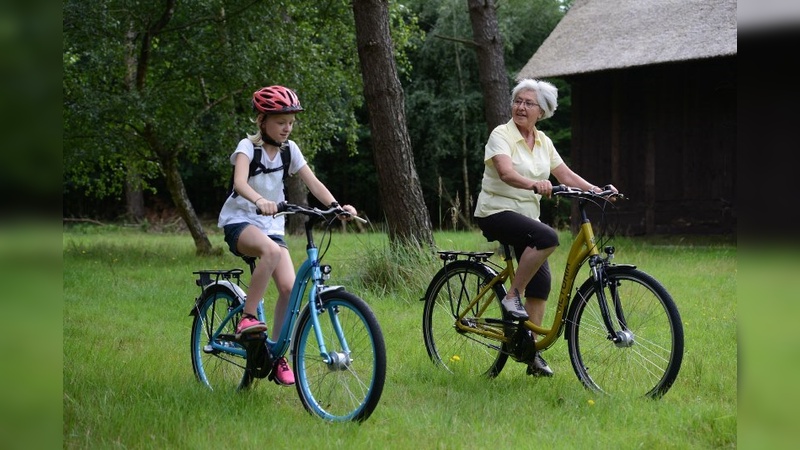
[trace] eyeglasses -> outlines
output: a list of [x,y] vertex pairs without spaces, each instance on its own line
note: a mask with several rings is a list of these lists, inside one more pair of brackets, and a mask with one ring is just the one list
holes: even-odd
[[531,110],[534,106],[539,107],[539,104],[529,101],[524,101],[520,99],[516,99],[515,101],[514,99],[513,105],[517,107],[522,107],[523,105],[526,109]]

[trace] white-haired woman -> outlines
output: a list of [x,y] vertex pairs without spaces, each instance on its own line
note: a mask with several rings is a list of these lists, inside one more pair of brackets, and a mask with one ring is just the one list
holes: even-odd
[[[513,88],[511,95],[511,121],[498,126],[492,132],[485,147],[483,178],[474,216],[485,237],[511,246],[518,261],[517,271],[506,298],[502,300],[503,307],[517,319],[528,319],[541,326],[551,285],[551,276],[547,259],[559,244],[556,231],[539,220],[541,196],[550,197],[553,187],[549,179],[552,174],[561,184],[588,190],[599,190],[596,186],[582,178],[565,164],[548,136],[536,128],[537,121],[552,117],[557,107],[557,88],[547,81],[524,79]],[[552,376],[553,371],[538,354],[530,364],[526,373],[536,376]]]

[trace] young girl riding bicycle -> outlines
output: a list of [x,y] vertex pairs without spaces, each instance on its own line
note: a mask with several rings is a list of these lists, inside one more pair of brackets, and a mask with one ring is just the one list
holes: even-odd
[[[273,339],[280,330],[295,277],[295,270],[285,240],[285,217],[272,217],[277,211],[277,204],[285,200],[283,170],[284,161],[288,162],[288,175],[298,174],[312,194],[324,205],[338,203],[330,191],[313,173],[296,143],[288,139],[293,129],[296,114],[303,111],[296,93],[286,87],[274,85],[257,90],[252,97],[257,132],[241,140],[229,160],[234,165],[233,192],[226,200],[220,212],[218,226],[223,228],[226,242],[234,255],[258,258],[247,292],[243,317],[236,329],[237,333],[267,332],[267,325],[257,318],[257,308],[266,291],[270,278],[274,280],[278,293],[274,314]],[[284,386],[294,385],[294,374],[283,356],[275,362],[275,381]],[[358,213],[351,205],[343,205],[343,209],[355,217]],[[257,170],[251,171],[254,154],[260,154],[261,161],[255,161]],[[280,152],[291,152],[290,158],[281,157]]]

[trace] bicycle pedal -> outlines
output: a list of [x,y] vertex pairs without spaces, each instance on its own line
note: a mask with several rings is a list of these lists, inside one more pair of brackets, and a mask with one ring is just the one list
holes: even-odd
[[235,340],[242,343],[255,342],[266,340],[266,332],[257,332],[255,333],[237,333],[233,335]]
[[535,346],[535,341],[531,332],[527,329],[520,326],[511,338],[510,346],[512,359],[525,363],[533,362],[537,354]]
[[246,354],[246,369],[256,378],[263,378],[271,376],[274,362],[265,337],[260,342],[254,339],[247,342],[245,346]]

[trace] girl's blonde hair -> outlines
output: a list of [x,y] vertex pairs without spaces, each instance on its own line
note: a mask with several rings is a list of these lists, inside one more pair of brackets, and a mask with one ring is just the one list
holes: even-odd
[[263,146],[264,142],[262,134],[262,125],[266,119],[267,115],[263,113],[259,113],[255,118],[251,118],[251,121],[256,124],[257,130],[255,134],[248,134],[247,137],[253,142],[254,146]]

